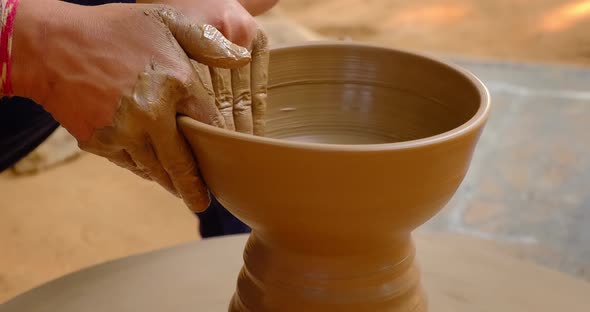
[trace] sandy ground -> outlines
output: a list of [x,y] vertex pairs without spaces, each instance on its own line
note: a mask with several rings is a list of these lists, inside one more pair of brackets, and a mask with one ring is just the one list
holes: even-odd
[[111,259],[191,240],[198,237],[196,219],[184,206],[180,200],[170,195],[152,183],[141,179],[101,158],[86,153],[77,159],[34,176],[15,176],[7,172],[0,176],[0,302],[42,282],[58,277],[68,272]]
[[491,58],[499,58],[513,60],[590,65],[590,1],[584,0],[423,0],[417,1],[395,0],[281,0],[281,7],[285,13],[298,22],[324,35],[338,37],[347,37],[357,40],[368,41],[399,48]]
[[[69,272],[103,261],[195,239],[197,235],[195,218],[187,211],[179,200],[169,195],[151,183],[143,181],[99,158],[89,155],[84,156],[35,176],[16,177],[8,173],[0,174],[0,302],[41,283]],[[324,35],[373,42],[401,48],[483,57],[590,65],[590,19],[586,18],[590,12],[590,1],[540,0],[457,0],[453,1],[351,0],[282,0],[281,11],[302,24]]]

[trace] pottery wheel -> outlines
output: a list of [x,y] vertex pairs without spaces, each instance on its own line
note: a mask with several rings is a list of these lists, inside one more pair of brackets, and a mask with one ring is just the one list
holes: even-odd
[[[0,306],[0,312],[91,311],[140,311],[144,312],[169,311],[227,311],[228,302],[234,290],[236,277],[242,264],[242,252],[247,236],[239,235],[190,243],[162,250],[109,262],[65,276],[22,295]],[[418,258],[422,271],[431,311],[467,312],[482,311],[540,311],[588,311],[590,304],[590,284],[503,255],[481,241],[457,236],[421,233],[416,236]]]

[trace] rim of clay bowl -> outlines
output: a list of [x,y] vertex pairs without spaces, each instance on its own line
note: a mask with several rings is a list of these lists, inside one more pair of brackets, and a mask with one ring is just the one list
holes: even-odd
[[457,65],[425,53],[396,49],[373,44],[332,40],[321,40],[290,44],[284,44],[273,47],[270,51],[277,51],[310,46],[315,47],[334,47],[341,46],[365,48],[392,51],[402,54],[426,59],[439,64],[462,75],[472,83],[479,93],[481,102],[477,112],[467,121],[459,126],[436,135],[418,139],[398,142],[371,144],[337,144],[304,142],[251,135],[220,128],[203,123],[186,116],[178,116],[178,122],[187,126],[213,135],[261,144],[311,150],[352,151],[361,151],[397,150],[414,148],[441,143],[461,137],[479,128],[488,119],[491,101],[489,91],[482,81],[469,71]]

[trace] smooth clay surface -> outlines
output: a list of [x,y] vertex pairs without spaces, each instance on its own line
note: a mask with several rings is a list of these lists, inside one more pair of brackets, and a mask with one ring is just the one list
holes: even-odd
[[[106,311],[117,312],[140,311],[144,312],[181,311],[225,312],[235,286],[235,278],[242,265],[241,252],[247,236],[234,236],[185,244],[169,249],[131,257],[101,265],[66,276],[20,296],[0,306],[0,312],[102,312]],[[415,238],[419,248],[417,256],[424,275],[424,282],[431,310],[435,312],[487,312],[491,311],[514,312],[534,311],[539,312],[567,311],[572,312],[587,312],[590,305],[590,285],[568,277],[515,259],[479,240],[445,234],[418,233]],[[329,309],[324,312],[338,311]]]
[[234,312],[259,311],[343,311],[427,311],[418,268],[414,261],[414,246],[410,238],[411,231],[437,213],[455,192],[468,169],[472,153],[489,113],[489,98],[486,90],[477,79],[457,68],[425,57],[389,49],[342,43],[316,43],[272,50],[270,59],[266,138],[226,131],[181,116],[180,125],[196,156],[206,182],[221,203],[254,229],[243,254],[245,261],[230,308]]
[[471,86],[468,78],[452,71],[445,65],[403,53],[392,54],[388,49],[367,49],[359,51],[350,46],[342,45],[328,49],[324,46],[307,45],[296,49],[278,49],[273,52],[269,85],[269,105],[267,109],[267,136],[288,140],[332,144],[370,144],[389,143],[420,139],[440,134],[460,126],[468,121],[479,110],[480,92]]

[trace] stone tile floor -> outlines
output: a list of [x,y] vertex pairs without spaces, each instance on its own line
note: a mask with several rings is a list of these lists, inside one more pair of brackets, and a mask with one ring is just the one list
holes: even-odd
[[590,279],[590,87],[590,71],[573,67],[483,62],[450,58],[472,71],[487,85],[491,92],[493,105],[491,117],[475,153],[470,171],[455,197],[440,214],[428,223],[427,228],[443,231],[457,232],[501,243],[516,255],[576,276]]

